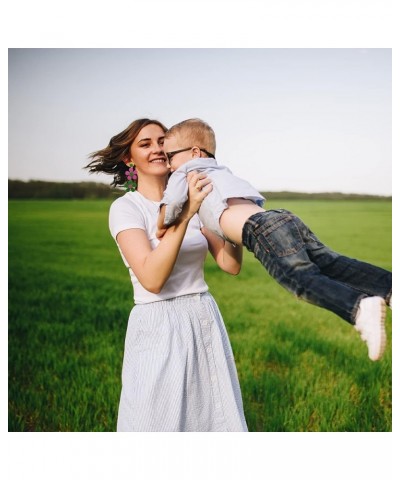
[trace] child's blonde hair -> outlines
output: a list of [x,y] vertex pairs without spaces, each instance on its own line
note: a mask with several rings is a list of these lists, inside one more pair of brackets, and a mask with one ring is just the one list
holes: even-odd
[[169,138],[172,136],[178,136],[182,142],[188,146],[197,146],[215,155],[216,145],[215,134],[212,128],[205,122],[197,118],[193,118],[181,122],[171,127],[165,134],[165,138]]

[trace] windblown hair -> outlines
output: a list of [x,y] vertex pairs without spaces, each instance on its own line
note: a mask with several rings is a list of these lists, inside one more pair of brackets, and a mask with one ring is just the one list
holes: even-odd
[[124,162],[130,153],[130,148],[133,142],[141,130],[148,125],[153,124],[158,125],[165,133],[167,129],[162,123],[156,120],[146,119],[139,119],[132,122],[126,129],[112,137],[107,147],[98,151],[93,152],[88,156],[93,160],[83,168],[89,169],[89,173],[106,173],[114,176],[111,186],[123,185],[126,181],[126,177],[125,172],[127,168]]
[[166,133],[166,138],[170,138],[172,136],[178,136],[182,142],[182,146],[197,146],[206,150],[215,155],[216,145],[215,133],[211,127],[205,122],[197,118],[193,118],[181,122],[171,127]]

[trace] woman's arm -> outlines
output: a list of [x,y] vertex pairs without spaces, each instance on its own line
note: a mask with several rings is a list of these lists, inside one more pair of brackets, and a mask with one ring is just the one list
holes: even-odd
[[224,271],[235,276],[240,272],[242,263],[243,249],[242,245],[234,245],[223,239],[203,226],[202,231],[208,242],[209,250],[219,267]]
[[173,268],[184,236],[188,225],[188,220],[182,220],[179,225],[174,225],[168,229],[159,245],[153,250],[148,239],[146,232],[140,229],[130,229],[120,232],[117,237],[117,241],[122,252],[130,267],[144,288],[153,293],[159,293],[168,279]]
[[201,203],[211,190],[212,186],[208,185],[200,191],[194,187],[199,178],[204,178],[204,174],[193,174],[189,180],[189,199],[186,203],[179,218],[174,225],[170,226],[156,248],[152,249],[150,243],[144,230],[138,229],[130,229],[120,232],[117,236],[117,242],[123,254],[129,265],[144,288],[153,293],[159,293],[167,281],[174,266],[184,237],[190,220],[200,207]]

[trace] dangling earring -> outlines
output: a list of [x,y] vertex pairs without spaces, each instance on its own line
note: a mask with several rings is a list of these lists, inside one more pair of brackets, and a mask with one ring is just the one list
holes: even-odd
[[137,180],[138,176],[137,175],[137,171],[134,164],[132,162],[128,164],[129,168],[129,169],[125,171],[126,178],[127,180],[124,186],[127,192],[131,191],[132,192],[136,191],[137,185]]

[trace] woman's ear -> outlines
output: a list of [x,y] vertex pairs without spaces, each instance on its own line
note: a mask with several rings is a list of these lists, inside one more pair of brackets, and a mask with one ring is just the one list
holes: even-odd
[[131,158],[128,156],[127,156],[123,158],[123,162],[128,166],[131,162],[132,164]]

